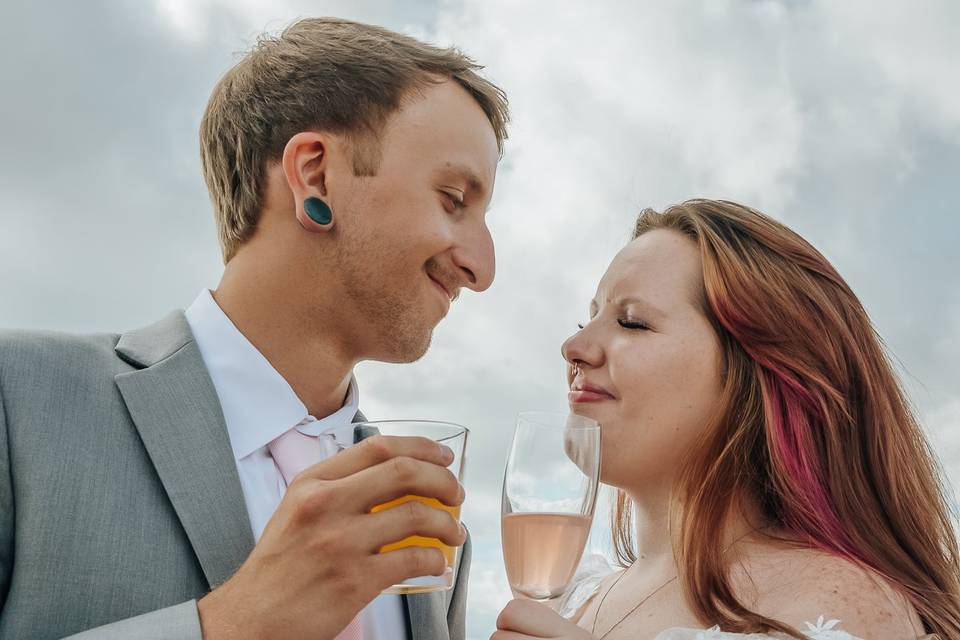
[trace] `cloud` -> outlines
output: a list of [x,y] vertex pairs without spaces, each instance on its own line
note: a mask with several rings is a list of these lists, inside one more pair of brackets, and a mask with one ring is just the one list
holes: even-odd
[[960,86],[953,79],[958,51],[951,29],[960,21],[960,5],[946,1],[909,4],[745,1],[593,4],[465,0],[461,2],[299,2],[158,0],[151,5],[97,1],[56,5],[13,3],[0,5],[0,23],[17,25],[0,44],[0,73],[5,79],[5,98],[0,104],[0,325],[112,331],[148,323],[175,306],[186,306],[201,287],[215,285],[220,268],[213,223],[198,163],[197,126],[212,85],[263,27],[279,28],[299,15],[331,14],[383,24],[443,44],[455,44],[480,61],[510,96],[514,119],[489,218],[498,248],[498,280],[489,292],[458,300],[425,359],[409,366],[365,364],[359,370],[365,411],[373,418],[416,417],[458,421],[472,428],[465,513],[476,543],[468,637],[488,638],[498,609],[508,596],[499,556],[499,495],[502,470],[518,410],[564,408],[562,341],[572,333],[612,255],[626,242],[637,210],[699,196],[732,198],[757,207],[794,226],[833,261],[859,294],[894,356],[952,478],[960,478],[960,453],[954,450],[960,395],[956,382],[960,350],[960,266],[956,176],[960,173]]
[[[491,413],[504,406],[555,405],[559,344],[580,317],[606,264],[624,241],[639,207],[664,205],[695,196],[726,197],[755,206],[794,226],[835,262],[860,295],[910,385],[920,405],[935,412],[929,423],[930,434],[947,432],[953,422],[942,413],[960,394],[955,382],[960,323],[951,320],[960,287],[953,274],[960,272],[954,177],[960,164],[960,90],[949,80],[957,46],[942,28],[960,18],[955,4],[935,3],[898,11],[861,3],[695,2],[576,4],[562,11],[546,11],[542,4],[489,1],[445,5],[435,30],[439,41],[457,44],[486,64],[489,75],[509,91],[515,123],[490,216],[501,258],[501,281],[472,310],[483,333],[454,333],[471,321],[458,315],[437,339],[454,353],[471,353],[472,372],[442,377],[449,388],[498,389]],[[473,478],[472,492],[496,493],[497,482]],[[509,421],[499,420],[497,443],[506,439]],[[946,458],[950,470],[960,468],[960,458]],[[500,366],[488,366],[491,354],[499,355]],[[489,460],[506,452],[498,443]],[[515,361],[524,363],[518,370],[503,364]],[[507,386],[498,381],[527,379]]]

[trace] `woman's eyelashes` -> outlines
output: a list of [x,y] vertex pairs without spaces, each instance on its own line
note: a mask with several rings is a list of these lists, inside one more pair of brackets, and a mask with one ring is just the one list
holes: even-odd
[[[622,318],[617,320],[620,327],[629,330],[650,330],[650,326],[644,322],[639,320]],[[577,326],[579,330],[584,330],[587,323],[578,323]]]
[[647,324],[641,321],[630,319],[619,319],[618,324],[625,329],[632,330],[648,330],[651,328]]

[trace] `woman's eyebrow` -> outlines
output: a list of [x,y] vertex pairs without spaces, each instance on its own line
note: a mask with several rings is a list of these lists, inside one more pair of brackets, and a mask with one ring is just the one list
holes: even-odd
[[[627,306],[634,305],[641,307],[650,318],[655,320],[665,317],[666,313],[658,307],[639,297],[633,296],[628,296],[612,301],[613,303],[622,308]],[[590,308],[592,314],[599,306],[595,299],[590,301]]]
[[659,316],[666,315],[665,312],[658,307],[643,299],[638,297],[626,297],[619,300],[618,303],[621,306],[627,306],[633,304],[640,306],[653,313]]

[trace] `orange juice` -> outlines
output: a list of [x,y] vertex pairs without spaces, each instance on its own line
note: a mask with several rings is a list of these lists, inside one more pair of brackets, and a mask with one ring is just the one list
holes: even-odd
[[[414,535],[399,541],[385,545],[380,550],[380,554],[395,550],[414,546],[436,548],[442,552],[449,567],[453,568],[456,549],[435,538],[430,538]],[[447,512],[459,523],[461,506],[452,507],[445,505],[435,498],[428,498],[412,495],[407,495],[384,504],[373,507],[370,512],[374,513],[415,500],[431,507],[440,509]]]

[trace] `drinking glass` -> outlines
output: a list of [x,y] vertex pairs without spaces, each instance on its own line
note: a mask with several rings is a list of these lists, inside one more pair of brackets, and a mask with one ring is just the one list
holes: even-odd
[[514,595],[539,600],[554,598],[562,594],[572,578],[581,558],[592,522],[599,481],[601,442],[600,426],[589,418],[561,413],[523,412],[519,416],[505,472],[502,499],[502,548],[508,580]]
[[[450,448],[454,455],[454,460],[447,468],[462,482],[463,476],[465,448],[469,432],[467,428],[453,423],[419,420],[400,420],[357,423],[355,427],[356,440],[375,435],[414,437],[423,437],[431,439]],[[455,582],[460,551],[460,547],[452,547],[435,538],[411,536],[386,545],[379,550],[383,553],[412,546],[438,548],[446,558],[447,570],[442,576],[426,576],[411,578],[383,590],[384,594],[411,594],[451,589]],[[447,512],[459,523],[461,507],[444,505],[438,499],[408,495],[371,508],[374,513],[412,501],[416,501]]]

